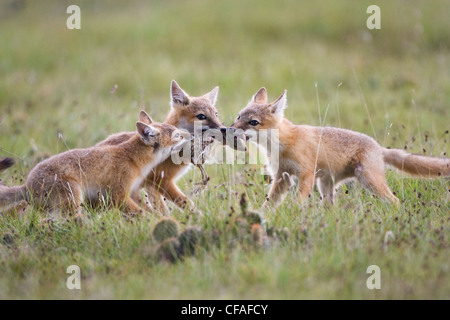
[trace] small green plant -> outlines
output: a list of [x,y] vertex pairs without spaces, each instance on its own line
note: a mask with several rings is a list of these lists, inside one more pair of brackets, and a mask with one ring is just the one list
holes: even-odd
[[156,254],[159,261],[165,261],[170,263],[174,263],[178,261],[179,261],[182,256],[180,246],[180,241],[176,238],[171,237],[165,240],[159,245]]
[[257,248],[262,248],[264,244],[264,230],[260,224],[253,224],[251,230],[251,237],[253,245]]
[[182,232],[178,238],[180,243],[180,251],[182,255],[186,255],[190,256],[195,254],[197,248],[201,245],[203,236],[203,232],[202,228],[198,227],[190,227],[188,228]]
[[153,237],[156,241],[161,243],[167,239],[171,238],[175,238],[178,237],[179,233],[179,226],[177,222],[173,219],[171,218],[165,218],[161,220],[160,220],[155,226],[153,230]]

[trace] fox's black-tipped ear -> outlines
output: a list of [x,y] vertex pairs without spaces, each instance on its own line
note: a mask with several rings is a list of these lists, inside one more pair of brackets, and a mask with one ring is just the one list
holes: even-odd
[[144,111],[141,111],[139,117],[139,121],[148,125],[153,123],[153,121],[149,115]]
[[214,107],[216,104],[219,91],[219,87],[217,85],[213,90],[205,95],[205,96],[211,103]]
[[284,117],[284,111],[287,107],[287,90],[284,90],[283,94],[272,103],[270,109],[272,113],[278,116]]
[[172,80],[171,87],[170,96],[171,94],[171,106],[173,107],[177,105],[188,105],[190,101],[189,95],[181,89],[181,88],[175,80]]
[[267,103],[267,91],[265,87],[263,87],[253,96],[252,101],[254,101],[256,103],[263,104]]
[[147,144],[150,140],[152,138],[153,138],[158,135],[160,131],[156,127],[149,125],[146,124],[142,122],[137,122],[136,125],[137,131],[141,138],[143,142]]

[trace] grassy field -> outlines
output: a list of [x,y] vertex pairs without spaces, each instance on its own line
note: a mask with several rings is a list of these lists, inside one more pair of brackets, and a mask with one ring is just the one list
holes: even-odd
[[[71,31],[66,28],[66,8],[73,1],[26,1],[0,0],[0,157],[12,156],[19,160],[16,166],[1,174],[2,183],[19,185],[40,158],[72,148],[89,147],[112,133],[133,129],[140,109],[146,109],[157,121],[163,121],[168,109],[170,79],[176,79],[187,92],[198,96],[220,85],[218,107],[222,119],[228,126],[261,85],[268,88],[270,98],[276,98],[284,88],[288,90],[288,117],[296,123],[320,125],[327,110],[326,125],[348,128],[371,135],[386,147],[406,148],[411,152],[444,157],[449,152],[450,128],[450,1],[377,1],[381,8],[382,30],[366,29],[366,9],[373,1],[203,1],[78,1],[82,14],[82,31]],[[205,215],[200,218],[189,218],[188,214],[174,208],[172,214],[182,228],[199,225],[210,240],[194,256],[174,264],[159,261],[155,254],[157,243],[152,238],[152,230],[160,217],[152,214],[129,222],[117,210],[90,212],[82,226],[63,217],[47,223],[45,214],[29,210],[20,215],[0,215],[0,298],[71,299],[137,298],[160,299],[405,299],[450,299],[450,180],[416,180],[389,170],[388,183],[403,203],[398,210],[352,183],[339,189],[337,204],[331,209],[322,208],[317,191],[305,206],[299,206],[292,193],[277,210],[265,215],[270,245],[262,248],[253,243],[249,234],[237,226],[241,194],[245,192],[249,208],[258,210],[268,190],[256,166],[211,165],[206,169],[213,178],[208,189],[195,196],[192,182],[200,181],[199,171],[192,170],[178,182]],[[82,291],[66,289],[68,265],[79,265],[82,271]],[[381,270],[381,290],[367,290],[368,265],[378,265]]]

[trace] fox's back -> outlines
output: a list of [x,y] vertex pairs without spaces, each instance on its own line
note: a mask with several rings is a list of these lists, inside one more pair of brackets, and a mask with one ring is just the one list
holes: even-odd
[[74,149],[51,157],[38,164],[30,173],[28,179],[29,182],[35,181],[44,181],[64,179],[75,180],[80,183],[87,180],[98,181],[103,179],[110,175],[119,155],[116,151],[114,146],[102,148],[98,148],[94,147],[85,149]]
[[377,150],[381,147],[374,139],[364,134],[345,129],[330,127],[319,127],[303,125],[296,125],[289,128],[290,132],[288,132],[289,139],[286,138],[286,133],[280,133],[280,142],[287,141],[285,146],[281,155],[281,161],[290,159],[298,162],[300,168],[315,166],[319,169],[329,169],[336,172],[344,172],[352,169],[372,152]]
[[320,139],[324,147],[327,152],[337,152],[349,155],[352,155],[360,150],[366,150],[369,148],[377,147],[378,143],[371,137],[367,135],[357,132],[346,129],[337,128],[331,127],[316,127],[315,131],[316,136]]
[[100,142],[95,145],[97,147],[101,147],[113,145],[118,145],[126,141],[127,141],[135,135],[135,132],[123,132],[121,133],[113,134],[106,139]]

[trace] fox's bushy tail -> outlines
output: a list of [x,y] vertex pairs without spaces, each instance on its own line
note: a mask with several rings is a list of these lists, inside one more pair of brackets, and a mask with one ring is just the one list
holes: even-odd
[[399,149],[384,149],[383,151],[384,161],[388,164],[392,165],[398,169],[412,175],[424,177],[429,177],[450,176],[450,160],[441,158],[430,157],[408,153]]
[[14,159],[10,158],[1,158],[0,161],[0,172],[5,170],[10,167],[14,165]]
[[12,187],[0,186],[0,207],[6,207],[12,205],[13,205],[22,201],[28,201],[29,195],[28,197],[28,192],[27,188],[25,185],[17,187]]

